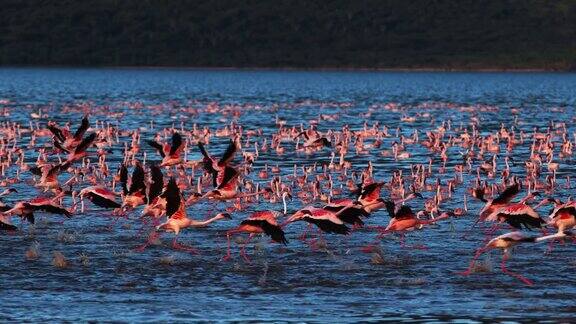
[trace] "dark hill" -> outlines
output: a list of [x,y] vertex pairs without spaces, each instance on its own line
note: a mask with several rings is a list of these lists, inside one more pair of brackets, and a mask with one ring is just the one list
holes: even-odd
[[310,0],[224,0],[220,1],[146,0],[3,0],[0,4],[0,65],[74,65],[236,67],[296,67],[437,68],[478,69],[501,68],[572,69],[576,67],[576,1],[570,0],[429,0],[425,1],[347,0],[318,1]]

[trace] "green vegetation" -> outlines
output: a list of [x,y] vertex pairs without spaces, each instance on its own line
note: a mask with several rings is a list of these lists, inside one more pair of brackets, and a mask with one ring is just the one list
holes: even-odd
[[409,0],[199,0],[195,1],[173,0],[2,0],[0,14],[0,65],[184,66],[205,67],[399,68],[481,69],[576,69],[576,0]]

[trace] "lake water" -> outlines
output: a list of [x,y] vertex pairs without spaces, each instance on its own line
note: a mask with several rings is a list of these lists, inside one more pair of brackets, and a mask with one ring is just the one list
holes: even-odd
[[[110,213],[88,205],[90,210],[62,223],[59,216],[41,215],[33,231],[27,224],[15,235],[0,234],[0,321],[51,320],[187,321],[198,320],[313,321],[465,321],[576,320],[576,250],[574,244],[557,245],[552,253],[545,255],[547,244],[518,246],[507,266],[534,281],[532,288],[499,272],[500,251],[494,251],[482,260],[492,260],[492,271],[463,277],[455,273],[466,268],[475,249],[480,246],[484,235],[478,230],[464,240],[461,233],[471,226],[483,204],[469,197],[470,214],[454,221],[455,231],[447,222],[407,235],[409,243],[427,244],[428,250],[401,249],[397,237],[387,236],[381,243],[383,262],[372,263],[373,256],[359,250],[374,239],[375,233],[356,230],[350,237],[327,236],[327,250],[314,251],[296,238],[305,227],[298,223],[286,228],[290,244],[284,248],[261,239],[249,251],[254,262],[246,264],[235,253],[233,261],[220,262],[226,248],[225,232],[255,209],[281,209],[280,205],[261,202],[233,215],[234,220],[220,222],[209,228],[184,231],[180,241],[200,248],[199,257],[169,249],[170,235],[162,236],[163,245],[153,246],[141,254],[131,250],[146,239],[137,235],[141,223],[135,219],[121,220],[110,229]],[[253,71],[154,69],[20,69],[4,68],[0,70],[0,98],[9,113],[0,120],[16,122],[27,128],[31,120],[45,126],[47,119],[77,124],[84,112],[90,111],[93,126],[98,119],[126,130],[141,128],[143,138],[152,138],[156,131],[165,127],[191,129],[194,124],[215,130],[234,120],[248,130],[262,128],[267,141],[277,131],[276,118],[285,120],[287,125],[305,125],[322,115],[337,115],[334,120],[320,120],[320,131],[339,130],[347,123],[354,130],[362,129],[365,121],[387,125],[394,136],[398,125],[407,137],[417,128],[422,135],[449,118],[454,126],[467,125],[476,117],[484,134],[512,124],[528,133],[559,121],[567,122],[569,135],[575,132],[576,74],[558,73],[429,73]],[[372,160],[376,179],[389,181],[393,169],[409,172],[411,163],[427,164],[431,153],[419,146],[412,146],[410,159],[399,161],[378,154],[346,155],[355,170],[361,170]],[[329,149],[310,155],[294,152],[293,144],[286,143],[286,154],[263,153],[253,166],[257,172],[266,164],[282,166],[282,176],[292,175],[292,165],[329,164]],[[459,186],[445,208],[459,207],[474,175],[465,173],[464,185]],[[5,199],[8,203],[36,196],[39,192],[26,182],[14,185],[20,192]],[[125,143],[131,140],[126,134],[108,159],[115,171]],[[201,219],[208,216],[209,204],[203,203],[188,208],[188,215]],[[71,265],[61,270],[52,265],[53,251],[62,251]],[[560,161],[559,179],[575,173],[573,158]],[[371,225],[386,225],[390,217],[381,210],[366,221]],[[209,103],[239,111],[238,115],[206,112]],[[40,259],[28,261],[24,254],[35,242],[39,243]],[[214,138],[209,149],[216,152],[225,148],[226,138]],[[453,157],[447,166],[450,171],[458,161],[458,147],[450,150]],[[40,109],[50,118],[31,119],[30,114]],[[519,176],[526,175],[522,162],[511,168]],[[559,190],[553,194],[563,199],[573,194],[571,190]],[[191,146],[188,159],[200,159],[199,151]],[[454,177],[454,171],[436,175],[444,181]],[[418,117],[412,124],[400,121],[403,115]],[[528,152],[519,150],[515,158],[520,162]],[[422,200],[409,203],[415,209],[422,209]],[[81,253],[90,258],[87,266],[80,262]],[[382,149],[389,149],[394,138],[385,140]],[[294,210],[302,205],[295,199],[289,209]],[[143,144],[142,148],[153,158],[155,153]],[[35,161],[36,154],[28,153],[28,163]],[[247,177],[264,184],[254,173]],[[25,181],[31,178],[30,172],[21,174]],[[520,108],[521,114],[512,114],[512,108]],[[49,143],[44,137],[36,145]],[[15,166],[6,175],[14,176]],[[23,147],[30,138],[24,135]],[[155,130],[148,128],[153,119]],[[389,109],[393,102],[399,109]],[[422,193],[427,199],[434,194]]]

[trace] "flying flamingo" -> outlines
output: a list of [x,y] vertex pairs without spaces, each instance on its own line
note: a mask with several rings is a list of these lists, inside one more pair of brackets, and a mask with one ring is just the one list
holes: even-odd
[[512,272],[507,269],[505,264],[509,257],[509,249],[521,243],[533,243],[551,239],[562,238],[568,235],[564,233],[556,233],[556,234],[539,237],[530,237],[521,232],[510,232],[512,233],[507,233],[494,238],[488,242],[485,246],[477,250],[467,270],[459,274],[467,276],[472,273],[476,261],[483,253],[496,248],[503,249],[503,253],[501,265],[501,269],[503,273],[510,275],[520,280],[527,285],[533,285],[532,281],[516,273]]
[[65,152],[69,152],[77,147],[82,141],[84,135],[90,126],[88,116],[84,116],[82,120],[80,125],[75,133],[71,134],[69,130],[60,128],[53,122],[49,122],[47,128],[53,135],[54,142],[54,146]]
[[[188,218],[186,214],[185,205],[178,186],[175,179],[171,178],[162,195],[166,200],[166,215],[168,218],[167,222],[161,224],[156,227],[156,232],[173,232],[175,235],[171,245],[174,249],[186,251],[194,254],[198,253],[196,249],[176,243],[178,236],[181,230],[191,227],[204,227],[213,222],[224,219],[231,219],[230,215],[226,213],[220,213],[211,218],[204,221],[199,221]],[[143,251],[158,235],[151,235],[147,243],[136,250]]]
[[16,203],[13,208],[2,213],[2,214],[7,215],[18,215],[25,219],[32,224],[36,223],[35,222],[34,211],[42,211],[55,214],[60,214],[65,216],[69,218],[73,215],[71,212],[56,202],[63,194],[53,197],[38,197],[33,199],[29,201],[21,201]]
[[151,182],[148,189],[147,203],[142,212],[142,217],[149,216],[156,218],[160,217],[165,211],[165,204],[166,200],[160,196],[162,193],[164,187],[163,176],[161,169],[156,165],[152,165],[150,169],[151,178]]
[[137,162],[132,174],[130,186],[128,189],[128,171],[126,165],[123,164],[120,169],[120,181],[122,186],[123,196],[124,194],[123,200],[122,207],[132,209],[140,205],[145,204],[146,192],[145,176],[145,172],[141,164]]
[[181,154],[184,148],[184,143],[182,137],[178,132],[174,132],[172,136],[172,140],[171,144],[166,143],[162,145],[157,142],[152,140],[148,140],[147,143],[151,146],[156,149],[159,154],[163,159],[160,165],[161,167],[170,166],[176,165],[182,163]]
[[235,142],[231,139],[229,144],[227,148],[220,159],[217,161],[207,152],[202,142],[198,142],[198,146],[203,156],[204,156],[203,163],[205,170],[213,176],[213,185],[216,187],[222,184],[227,176],[231,171],[229,170],[236,170],[231,167],[229,167],[229,163],[233,160],[238,148]]
[[259,211],[261,212],[256,212],[250,215],[247,219],[243,220],[237,228],[227,231],[227,254],[221,259],[225,261],[229,260],[231,256],[231,236],[238,233],[250,233],[248,238],[241,247],[240,254],[246,262],[250,263],[250,260],[246,254],[245,249],[247,245],[254,236],[261,233],[265,233],[266,235],[270,236],[273,241],[279,243],[286,245],[288,242],[285,237],[285,234],[281,227],[277,224],[277,219],[282,213],[274,211]]
[[474,225],[479,221],[484,221],[489,215],[494,213],[499,209],[504,207],[518,194],[520,189],[517,183],[511,186],[507,187],[497,198],[490,200],[484,198],[484,189],[478,189],[473,192],[474,196],[487,204],[481,209],[479,218]]
[[85,197],[91,201],[95,205],[102,208],[111,209],[116,209],[122,206],[116,202],[116,194],[102,186],[91,186],[82,189],[79,194],[81,199],[81,212],[84,213],[84,207],[83,198]]
[[[320,230],[320,238],[322,238],[321,234],[322,232],[346,235],[350,233],[350,229],[346,225],[342,219],[338,217],[336,213],[322,208],[313,207],[309,206],[299,210],[287,219],[281,226],[284,227],[291,223],[298,221],[303,221],[309,223],[310,225],[315,224]],[[301,238],[305,240],[305,235],[309,229],[306,229]]]
[[28,170],[33,174],[41,177],[38,186],[43,187],[47,189],[55,189],[60,188],[58,177],[59,174],[70,166],[70,162],[65,162],[65,163],[53,165],[47,164],[43,165],[39,167],[32,167]]
[[[404,243],[405,237],[405,233],[419,229],[426,225],[430,225],[447,218],[451,216],[452,214],[448,212],[443,213],[439,216],[435,218],[427,220],[420,220],[408,205],[402,205],[397,210],[393,201],[386,201],[386,208],[391,218],[388,225],[384,228],[377,228],[380,233],[377,238],[381,238],[388,233],[400,233],[400,239],[401,247],[407,247]],[[423,246],[415,246],[415,248],[426,248]]]
[[71,163],[81,159],[87,156],[87,154],[86,150],[92,145],[96,138],[96,133],[92,133],[86,137],[75,147],[73,151],[72,150],[68,151],[69,153],[68,157],[65,163]]

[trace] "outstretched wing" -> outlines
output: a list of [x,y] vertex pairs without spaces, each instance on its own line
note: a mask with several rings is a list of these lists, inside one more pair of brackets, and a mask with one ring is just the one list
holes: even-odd
[[180,190],[174,178],[171,178],[169,181],[165,191],[162,195],[165,197],[167,202],[166,207],[166,217],[170,217],[178,211],[181,203]]
[[182,136],[177,132],[173,132],[175,133],[172,136],[172,142],[169,154],[172,155],[176,154],[176,152],[178,152],[183,144]]
[[55,139],[54,142],[54,146],[58,149],[64,152],[70,153],[70,150],[67,149],[62,146],[61,142],[60,142]]
[[157,150],[161,157],[164,158],[165,156],[165,154],[163,150],[163,146],[157,142],[152,140],[147,140],[146,143],[152,147]]
[[218,185],[217,189],[222,189],[225,187],[239,176],[239,172],[235,169],[231,167],[225,167],[224,171],[219,173],[218,172],[218,177],[217,181]]
[[415,217],[413,212],[409,206],[404,205],[402,206],[401,206],[395,214],[395,218],[399,220],[400,219],[407,219]]
[[369,216],[369,212],[368,214],[363,208],[359,208],[355,206],[348,206],[337,213],[336,216],[344,222],[350,224],[363,225],[364,223],[360,217],[361,216],[365,217]]
[[132,175],[132,179],[129,191],[129,194],[133,194],[137,192],[142,192],[144,193],[146,189],[145,180],[145,173],[143,168],[140,163],[137,163],[133,171]]
[[206,150],[203,143],[202,142],[198,142],[198,147],[200,151],[204,157],[203,162],[204,169],[209,173],[214,174],[217,172],[213,165],[212,164],[214,163],[212,159]]
[[123,194],[126,195],[128,194],[127,182],[128,180],[128,172],[127,168],[123,163],[120,168],[120,182],[122,186]]
[[55,165],[48,171],[47,178],[49,178],[58,175],[62,170],[66,170],[70,165],[72,163],[68,162],[63,162],[65,163]]
[[64,208],[48,204],[43,204],[45,205],[31,205],[31,207],[35,210],[37,210],[55,214],[59,214],[64,215],[69,218],[73,215],[70,212]]
[[396,213],[395,210],[395,205],[394,201],[390,200],[386,200],[385,203],[385,207],[388,213],[391,218],[394,218]]
[[487,202],[487,201],[484,196],[485,195],[485,191],[484,188],[476,188],[472,193],[473,196],[478,199],[482,201],[483,202]]
[[55,139],[59,141],[59,142],[63,142],[66,140],[61,130],[57,127],[52,125],[48,125],[47,127],[50,132],[54,135]]
[[89,135],[81,141],[81,143],[76,147],[75,152],[77,154],[78,154],[85,151],[95,140],[96,138],[96,133],[92,133]]
[[0,231],[15,231],[19,229],[15,226],[11,224],[5,223],[1,221],[0,222]]
[[74,135],[74,139],[77,140],[81,140],[85,133],[89,127],[90,124],[89,123],[88,117],[89,116],[85,115],[81,122],[81,124],[77,130]]
[[280,226],[271,224],[265,220],[248,219],[241,222],[241,225],[249,225],[259,227],[264,231],[264,233],[271,237],[273,241],[287,245],[288,242],[283,231]]
[[148,201],[150,202],[160,195],[163,189],[163,176],[162,172],[158,166],[156,165],[152,165],[151,168],[151,174],[152,182],[150,186],[149,193]]
[[221,168],[222,167],[226,166],[229,162],[233,160],[234,157],[237,150],[237,147],[235,142],[231,139],[229,144],[221,159],[219,160],[218,164]]
[[505,189],[497,198],[493,199],[492,204],[505,204],[511,201],[519,192],[519,184],[515,184]]
[[34,167],[30,167],[29,170],[32,174],[39,176],[42,176],[42,169],[40,167],[36,166]]
[[380,197],[380,195],[381,189],[384,184],[383,182],[375,182],[365,186],[361,189],[360,195],[360,199],[364,199],[375,200]]

